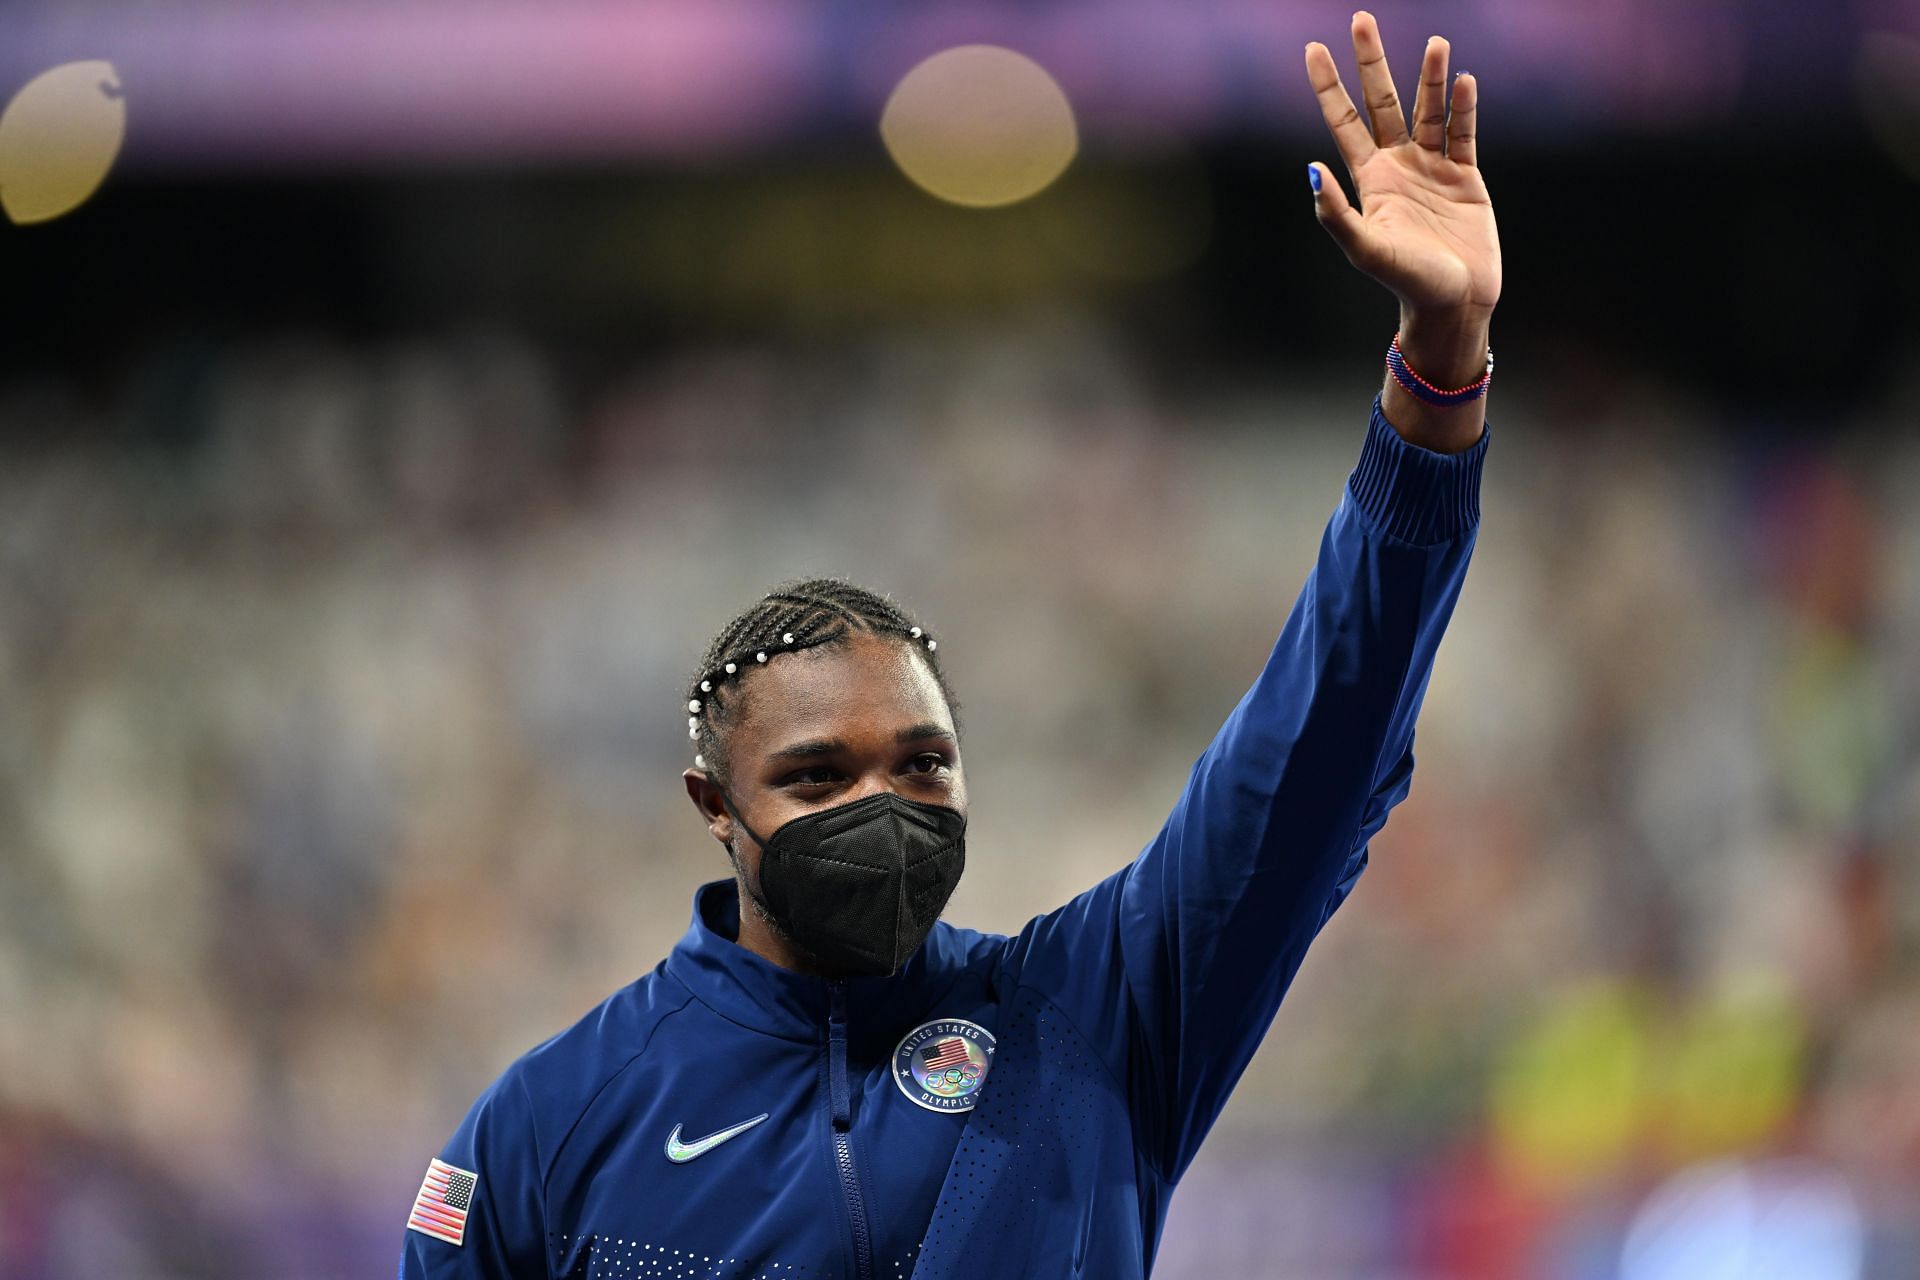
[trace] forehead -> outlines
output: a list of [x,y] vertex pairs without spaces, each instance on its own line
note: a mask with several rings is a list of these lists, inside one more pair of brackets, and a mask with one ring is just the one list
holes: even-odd
[[777,655],[750,676],[741,716],[730,729],[730,752],[743,763],[798,740],[843,739],[852,742],[869,735],[891,740],[900,728],[927,722],[952,730],[950,711],[936,679],[909,644],[896,639],[855,632],[846,642]]

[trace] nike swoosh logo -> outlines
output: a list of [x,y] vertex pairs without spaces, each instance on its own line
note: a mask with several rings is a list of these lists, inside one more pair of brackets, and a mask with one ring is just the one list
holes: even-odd
[[768,1112],[723,1129],[689,1143],[680,1143],[681,1125],[676,1125],[666,1141],[664,1150],[668,1159],[676,1163],[684,1163],[693,1160],[768,1118]]

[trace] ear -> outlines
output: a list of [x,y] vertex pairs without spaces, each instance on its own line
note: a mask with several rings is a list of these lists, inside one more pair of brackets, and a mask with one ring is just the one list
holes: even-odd
[[720,788],[703,769],[689,768],[682,775],[687,794],[715,839],[730,850],[734,824],[725,804]]

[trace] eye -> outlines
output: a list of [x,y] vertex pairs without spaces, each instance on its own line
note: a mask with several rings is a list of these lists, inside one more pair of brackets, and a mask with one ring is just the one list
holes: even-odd
[[950,763],[945,755],[937,752],[926,752],[913,757],[908,763],[907,772],[918,774],[932,774],[949,767]]
[[782,779],[780,785],[790,787],[813,787],[826,785],[836,780],[840,776],[830,766],[818,765],[794,771]]

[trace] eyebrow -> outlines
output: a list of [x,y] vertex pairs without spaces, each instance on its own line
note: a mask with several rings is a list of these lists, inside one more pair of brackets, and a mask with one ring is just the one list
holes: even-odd
[[[767,759],[771,761],[819,757],[846,751],[849,745],[843,738],[805,740],[782,747],[768,753]],[[896,733],[895,742],[899,744],[928,739],[937,739],[953,742],[957,740],[951,730],[935,722],[922,722],[903,729]]]

